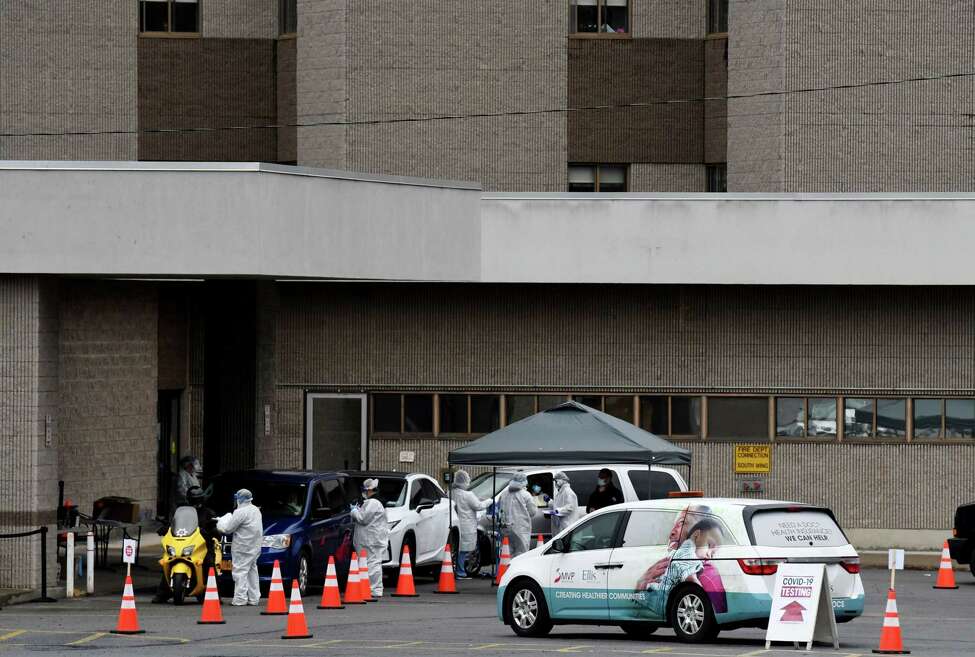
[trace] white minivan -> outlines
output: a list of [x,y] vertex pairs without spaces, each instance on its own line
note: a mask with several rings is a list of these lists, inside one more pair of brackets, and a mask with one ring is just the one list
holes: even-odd
[[828,509],[790,502],[687,497],[630,503],[608,507],[579,520],[547,543],[513,559],[501,582],[497,598],[499,618],[521,637],[546,634],[554,625],[571,623],[617,625],[634,636],[647,636],[659,627],[671,626],[680,640],[695,642],[711,640],[723,629],[765,626],[770,613],[771,594],[780,562],[825,563],[837,622],[846,622],[862,614],[864,606],[859,557]]
[[[596,488],[599,470],[606,468],[613,472],[612,485],[622,493],[623,501],[628,502],[669,497],[670,493],[687,491],[688,487],[681,475],[675,470],[663,467],[626,464],[613,465],[507,468],[479,475],[472,480],[469,490],[481,499],[492,498],[492,484],[496,501],[516,472],[522,472],[527,476],[529,492],[537,484],[541,490],[536,497],[539,511],[533,520],[532,536],[542,535],[546,541],[551,537],[551,519],[540,511],[546,504],[543,496],[554,497],[553,473],[560,470],[565,472],[578,499],[580,507],[585,511],[589,497]],[[490,515],[481,511],[479,515],[479,550],[468,555],[467,572],[476,572],[481,567],[493,563],[490,537],[495,529]]]

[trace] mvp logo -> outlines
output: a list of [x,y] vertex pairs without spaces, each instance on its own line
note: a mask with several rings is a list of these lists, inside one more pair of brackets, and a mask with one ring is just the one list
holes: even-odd
[[573,582],[576,574],[574,571],[563,571],[557,568],[556,575],[554,579],[554,583],[569,583]]

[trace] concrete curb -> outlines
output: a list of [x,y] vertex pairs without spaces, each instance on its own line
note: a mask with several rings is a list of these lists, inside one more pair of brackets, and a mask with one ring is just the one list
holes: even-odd
[[[905,569],[914,570],[936,571],[940,565],[941,551],[905,551]],[[862,567],[886,569],[888,565],[888,556],[887,551],[871,550],[859,551]],[[965,572],[969,571],[969,565],[960,565],[953,561],[954,571]]]

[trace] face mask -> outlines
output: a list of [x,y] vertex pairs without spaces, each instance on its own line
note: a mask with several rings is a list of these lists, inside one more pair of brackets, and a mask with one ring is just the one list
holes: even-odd
[[541,492],[541,487],[538,485],[534,485],[532,488],[533,493],[537,495],[538,494]]
[[598,485],[601,486],[606,486],[608,482],[607,481],[607,480],[601,478],[597,480]]
[[368,492],[364,491],[362,493],[362,498],[364,499],[368,499],[369,495],[368,496]]

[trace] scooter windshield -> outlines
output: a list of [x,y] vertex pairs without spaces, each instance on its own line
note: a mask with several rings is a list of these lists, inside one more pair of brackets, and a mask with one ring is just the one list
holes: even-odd
[[187,537],[193,534],[198,528],[198,516],[195,508],[188,506],[180,507],[175,511],[172,526],[172,533],[174,537]]

